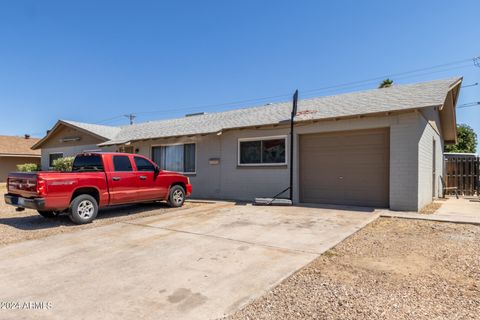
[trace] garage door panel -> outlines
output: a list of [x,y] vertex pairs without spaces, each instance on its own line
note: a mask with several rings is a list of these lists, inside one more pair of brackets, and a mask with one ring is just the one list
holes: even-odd
[[300,135],[300,200],[304,202],[358,205],[380,207],[388,207],[389,201],[389,129],[376,129],[374,130],[366,130],[320,134]]

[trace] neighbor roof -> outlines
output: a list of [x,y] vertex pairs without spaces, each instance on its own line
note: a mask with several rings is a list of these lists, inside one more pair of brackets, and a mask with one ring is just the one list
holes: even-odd
[[[448,92],[456,85],[460,83],[462,78],[456,78],[404,85],[396,85],[386,88],[302,100],[298,101],[298,113],[295,122],[303,121],[345,117],[359,115],[398,111],[443,105]],[[222,130],[281,123],[290,120],[291,102],[284,102],[261,106],[180,118],[142,123],[123,127],[115,138],[99,145],[102,146],[125,143],[130,141],[188,135],[215,133]]]
[[100,137],[110,140],[115,138],[121,130],[121,128],[119,127],[115,127],[95,124],[85,123],[73,121],[65,120],[60,120],[63,122],[92,133]]
[[51,135],[61,126],[67,126],[87,133],[95,136],[101,140],[107,141],[114,139],[118,135],[121,130],[121,127],[116,127],[94,124],[65,120],[59,120],[52,129],[48,131],[47,135],[32,146],[32,149],[36,149],[40,148],[43,143],[48,140]]
[[31,150],[32,145],[39,141],[39,139],[33,138],[28,138],[16,136],[0,136],[0,156],[17,156],[40,157],[40,150]]

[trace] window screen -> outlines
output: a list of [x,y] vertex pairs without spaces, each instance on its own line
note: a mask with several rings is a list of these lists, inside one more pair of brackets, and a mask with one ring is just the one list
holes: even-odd
[[63,153],[55,153],[53,154],[49,154],[49,166],[52,167],[53,167],[53,162],[57,159],[63,158]]
[[165,146],[153,147],[152,150],[153,161],[158,164],[161,169],[171,171],[188,173],[192,173],[196,171],[196,144],[184,144],[182,145],[169,145]]
[[132,171],[132,166],[130,160],[128,156],[115,156],[113,157],[114,169],[116,171]]
[[239,159],[240,164],[286,164],[286,141],[284,137],[279,139],[266,139],[251,141],[240,141],[239,144],[240,144],[239,151],[240,152]]

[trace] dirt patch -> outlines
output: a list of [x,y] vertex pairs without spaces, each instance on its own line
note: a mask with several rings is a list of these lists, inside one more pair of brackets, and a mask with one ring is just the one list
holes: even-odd
[[436,202],[433,202],[421,209],[419,213],[422,214],[432,214],[436,212],[443,204],[443,202],[439,202],[435,201]]
[[413,220],[383,218],[376,221],[323,255],[272,290],[229,318],[235,319],[480,319],[480,226]]
[[[162,202],[114,207],[101,210],[98,215],[96,220],[89,224],[85,225],[76,225],[71,222],[67,216],[61,216],[51,219],[47,219],[41,216],[34,210],[27,209],[21,212],[17,212],[14,207],[5,204],[3,197],[0,201],[0,245],[4,245],[22,241],[41,238],[56,234],[96,227],[123,221],[128,221],[144,217],[158,215],[199,206],[208,206],[208,204],[186,202],[182,208],[170,208],[167,204]],[[0,184],[0,195],[6,194],[6,189],[5,184]]]

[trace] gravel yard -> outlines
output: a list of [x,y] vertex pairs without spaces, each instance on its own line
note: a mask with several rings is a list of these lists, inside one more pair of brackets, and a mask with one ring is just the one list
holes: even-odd
[[164,202],[132,205],[109,208],[101,210],[96,218],[92,223],[84,225],[74,225],[67,216],[60,216],[53,219],[47,219],[41,216],[34,210],[27,209],[21,212],[17,212],[14,207],[4,204],[3,195],[7,191],[4,183],[0,185],[0,194],[2,197],[0,200],[0,245],[4,245],[21,241],[41,238],[56,234],[105,225],[121,221],[125,221],[147,216],[156,215],[201,205],[200,203],[186,202],[182,208],[178,209],[172,209]]
[[229,318],[234,319],[480,319],[480,226],[426,221],[385,218],[381,218],[321,256],[313,262],[285,280],[278,286]]

